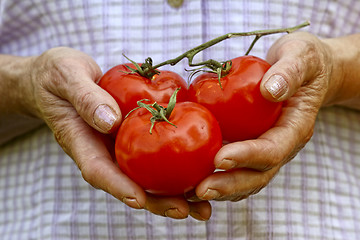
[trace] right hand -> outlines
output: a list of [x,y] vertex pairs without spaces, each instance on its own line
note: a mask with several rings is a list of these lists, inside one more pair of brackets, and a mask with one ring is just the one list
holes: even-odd
[[59,144],[78,166],[84,179],[95,188],[99,188],[109,193],[131,207],[139,209],[144,208],[155,214],[175,218],[184,218],[190,215],[200,220],[207,220],[211,214],[211,205],[206,201],[195,203],[190,203],[183,197],[158,197],[145,193],[142,188],[134,182],[121,171],[114,161],[113,148],[113,142],[107,134],[118,128],[121,122],[121,112],[115,100],[104,90],[95,83],[102,75],[100,68],[91,57],[79,51],[68,48],[55,48],[47,51],[38,57],[33,58],[31,68],[31,90],[28,106],[32,113],[44,120],[53,132],[55,137]]

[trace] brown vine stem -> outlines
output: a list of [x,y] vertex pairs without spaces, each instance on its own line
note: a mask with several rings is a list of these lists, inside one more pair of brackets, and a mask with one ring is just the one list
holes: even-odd
[[227,61],[223,63],[211,59],[201,62],[197,63],[193,63],[193,60],[196,54],[220,42],[230,38],[244,36],[255,36],[255,37],[245,54],[248,55],[254,46],[257,41],[263,36],[279,33],[291,33],[299,29],[310,25],[310,21],[306,21],[301,24],[297,25],[293,27],[265,30],[260,30],[248,32],[234,33],[229,33],[213,39],[194,48],[189,50],[177,57],[163,62],[153,66],[151,58],[147,58],[141,66],[125,56],[129,60],[133,63],[136,69],[127,66],[130,71],[129,73],[132,74],[137,73],[146,78],[151,79],[155,75],[160,73],[156,69],[161,67],[165,65],[169,65],[174,66],[183,59],[186,58],[188,59],[188,63],[190,67],[201,66],[200,70],[205,67],[209,68],[211,72],[217,73],[220,81],[220,78],[228,74],[231,68],[231,61]]
[[285,28],[274,29],[264,30],[260,30],[248,32],[234,33],[229,33],[213,39],[194,48],[189,50],[186,52],[175,58],[165,61],[152,67],[155,69],[165,65],[169,65],[173,66],[182,60],[182,59],[187,58],[190,66],[197,66],[204,65],[214,70],[215,69],[222,68],[223,64],[211,59],[203,62],[197,63],[193,63],[193,59],[195,55],[204,50],[220,42],[230,38],[244,36],[255,36],[255,37],[245,55],[248,55],[251,50],[257,41],[263,36],[279,33],[291,33],[306,26],[310,25],[310,21],[306,21],[302,23],[293,27]]

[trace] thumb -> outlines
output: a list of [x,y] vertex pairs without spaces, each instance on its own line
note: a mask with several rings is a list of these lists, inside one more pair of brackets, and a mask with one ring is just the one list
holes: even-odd
[[101,69],[91,57],[79,51],[66,49],[55,49],[54,56],[60,52],[61,56],[62,57],[53,57],[54,61],[52,69],[57,72],[53,74],[52,80],[47,85],[48,90],[55,95],[68,101],[76,111],[81,118],[91,126],[102,133],[109,133],[117,129],[120,124],[122,117],[120,109],[113,97],[103,89],[95,83],[102,75]]
[[301,75],[302,70],[299,69],[303,67],[297,62],[292,59],[286,58],[282,58],[273,65],[264,75],[260,86],[260,90],[263,96],[268,100],[278,102],[286,100],[292,96],[303,83],[303,78]]
[[120,124],[122,117],[121,112],[118,105],[111,95],[104,90],[100,87],[90,78],[84,78],[79,83],[78,81],[79,87],[72,89],[74,90],[69,92],[69,100],[72,104],[80,116],[91,126],[95,129],[103,133],[110,133],[117,129]]
[[279,39],[268,51],[267,60],[272,66],[264,75],[261,84],[260,89],[263,96],[268,100],[277,102],[287,100],[302,86],[306,84],[308,80],[312,78],[316,73],[319,58],[315,53],[313,43],[304,38],[309,38],[308,34],[300,33],[302,34],[289,34]]
[[97,130],[103,133],[108,133],[112,132],[117,129],[120,124],[122,117],[120,110],[115,100],[104,90],[92,82],[93,86],[89,87],[89,92],[91,92],[91,95],[87,96],[88,93],[82,93],[84,94],[77,97],[81,99],[81,98],[85,97],[87,102],[83,102],[80,104],[76,104],[75,107],[80,116],[91,126]]

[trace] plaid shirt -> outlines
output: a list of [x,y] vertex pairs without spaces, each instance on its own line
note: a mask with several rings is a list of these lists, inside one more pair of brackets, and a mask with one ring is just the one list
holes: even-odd
[[[284,166],[270,184],[259,193],[241,202],[212,202],[213,210],[212,218],[206,222],[199,222],[190,218],[183,220],[173,220],[153,215],[145,211],[131,209],[104,192],[94,189],[83,180],[77,167],[57,144],[48,128],[43,126],[0,146],[0,240],[56,239],[73,240],[106,239],[218,239],[360,239],[360,112],[334,107],[320,110],[313,138],[291,162]],[[139,1],[83,0],[31,0],[0,0],[0,53],[24,56],[37,55],[50,48],[58,46],[69,46],[80,50],[92,56],[104,71],[126,60],[122,56],[122,52],[139,62],[151,55],[155,63],[172,58],[201,43],[226,33],[293,26],[310,19],[312,25],[305,29],[321,37],[335,37],[360,31],[360,2],[355,0],[276,0],[272,1],[260,0],[223,1],[207,0],[186,0],[179,9],[171,8],[164,0]],[[236,38],[225,41],[196,56],[198,60],[211,58],[225,60],[244,54],[252,38]],[[258,42],[251,54],[264,58],[269,47],[281,34],[264,37]],[[171,69],[187,76],[183,70],[188,62],[183,61]]]

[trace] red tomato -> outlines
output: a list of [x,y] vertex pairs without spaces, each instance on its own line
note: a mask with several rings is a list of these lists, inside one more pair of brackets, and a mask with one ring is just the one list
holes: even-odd
[[147,99],[158,102],[168,102],[172,94],[177,88],[181,88],[177,96],[178,102],[187,101],[187,83],[181,76],[174,72],[159,70],[160,74],[153,76],[151,80],[136,73],[134,74],[128,73],[131,71],[124,65],[127,65],[135,69],[133,64],[129,63],[115,66],[109,70],[103,75],[98,84],[111,95],[112,95],[117,102],[123,115],[124,116],[133,109],[137,107],[137,101],[140,99]]
[[275,103],[267,100],[260,94],[260,83],[263,76],[270,66],[267,62],[259,58],[252,56],[242,56],[232,60],[232,66],[230,72],[220,80],[223,89],[220,88],[217,74],[211,73],[205,73],[198,76],[191,84],[189,88],[189,98],[190,100],[201,104],[210,110],[219,122],[224,141],[232,142],[256,138],[269,129],[277,120],[281,112],[282,103]]
[[151,126],[150,119],[152,116],[150,112],[143,108],[138,109],[132,112],[123,122],[120,128],[116,139],[115,148],[115,154],[121,170],[146,191],[153,194],[170,196],[183,194],[193,188],[214,171],[214,159],[215,155],[222,146],[222,140],[220,128],[216,120],[209,110],[199,104],[191,102],[177,103],[168,120],[172,123],[176,125],[176,127],[166,122],[156,122],[151,134],[148,132]]

